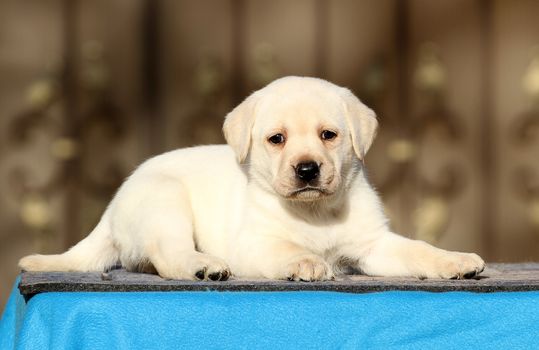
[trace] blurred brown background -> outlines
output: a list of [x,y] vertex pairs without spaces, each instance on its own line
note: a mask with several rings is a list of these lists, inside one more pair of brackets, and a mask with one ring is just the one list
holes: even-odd
[[349,87],[378,113],[381,124],[379,136],[367,158],[372,181],[381,193],[396,232],[422,239],[448,249],[478,252],[489,261],[518,261],[539,260],[539,20],[539,1],[430,0],[225,0],[219,1],[195,0],[1,0],[0,7],[0,302],[2,306],[18,271],[16,264],[19,257],[32,252],[61,252],[90,232],[120,182],[143,160],[162,151],[190,145],[223,142],[220,129],[224,115],[248,93],[283,75],[318,76]]

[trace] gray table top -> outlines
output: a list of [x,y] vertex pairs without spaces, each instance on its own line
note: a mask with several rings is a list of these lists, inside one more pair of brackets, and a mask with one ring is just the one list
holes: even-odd
[[372,277],[361,275],[347,275],[337,276],[334,281],[316,282],[298,282],[271,280],[246,280],[232,278],[225,282],[172,280],[165,280],[156,275],[128,272],[122,269],[113,270],[107,273],[92,272],[88,273],[68,272],[23,272],[19,286],[21,293],[27,297],[46,292],[77,292],[81,291],[102,292],[181,291],[250,291],[254,292],[267,291],[333,291],[338,292],[361,293],[385,291],[421,291],[438,292],[459,291],[482,292],[523,291],[539,291],[539,263],[511,264],[493,264],[489,264],[484,272],[475,279],[463,280],[452,280],[430,279],[421,280],[412,278],[390,278]]

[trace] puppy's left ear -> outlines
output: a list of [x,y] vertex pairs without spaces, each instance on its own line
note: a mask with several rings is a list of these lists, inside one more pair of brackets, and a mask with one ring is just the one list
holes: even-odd
[[341,95],[345,103],[347,123],[350,130],[353,147],[354,151],[359,159],[363,161],[365,156],[373,141],[376,135],[378,124],[375,112],[365,105],[349,90],[345,88],[342,88]]
[[226,140],[229,145],[234,151],[240,164],[244,162],[248,154],[251,143],[251,132],[255,118],[255,107],[257,98],[256,93],[253,93],[227,115],[223,127],[223,133]]

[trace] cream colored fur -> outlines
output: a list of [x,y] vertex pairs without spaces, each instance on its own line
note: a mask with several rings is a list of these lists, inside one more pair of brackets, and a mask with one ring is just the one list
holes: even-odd
[[[204,146],[182,149],[162,154],[143,163],[123,184],[107,209],[98,225],[90,235],[65,253],[57,255],[31,255],[20,260],[20,268],[31,271],[101,271],[119,262],[130,270],[149,270],[153,267],[165,279],[195,279],[197,273],[199,278],[226,279],[231,272],[237,277],[306,280],[329,280],[343,263],[370,275],[383,276],[413,276],[421,278],[459,278],[472,276],[483,271],[484,263],[478,255],[441,250],[423,242],[407,239],[391,232],[379,198],[366,179],[362,161],[374,138],[377,126],[375,113],[359,101],[350,91],[320,79],[299,77],[286,77],[277,80],[250,96],[227,116],[224,125],[224,133],[229,145]],[[306,190],[296,177],[294,167],[304,161],[313,161],[320,165],[319,185]],[[283,144],[275,145],[267,140],[277,133],[283,134],[286,140]],[[337,136],[331,140],[322,140],[321,134],[324,130],[335,132]]]

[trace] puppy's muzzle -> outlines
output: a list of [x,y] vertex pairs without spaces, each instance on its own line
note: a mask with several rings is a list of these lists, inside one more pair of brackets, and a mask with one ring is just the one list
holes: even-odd
[[307,162],[299,163],[295,168],[296,177],[300,180],[306,183],[310,183],[318,178],[320,173],[320,169],[319,165],[315,162],[309,161],[311,162]]

